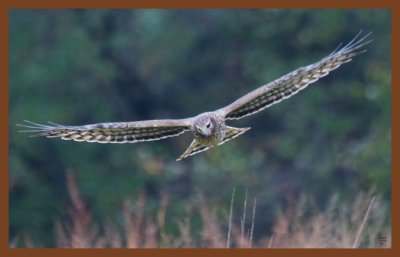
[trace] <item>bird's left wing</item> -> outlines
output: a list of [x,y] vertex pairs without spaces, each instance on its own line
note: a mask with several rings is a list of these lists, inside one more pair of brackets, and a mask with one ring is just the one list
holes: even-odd
[[173,119],[169,120],[151,120],[131,122],[100,123],[80,126],[65,126],[49,122],[48,125],[37,124],[29,121],[25,121],[25,124],[16,124],[25,128],[27,128],[20,132],[29,132],[34,133],[34,136],[44,136],[50,138],[58,137],[65,140],[69,140],[104,143],[133,143],[137,142],[158,140],[179,135],[190,129],[190,119]]
[[366,40],[371,33],[369,33],[360,38],[361,31],[357,36],[344,47],[340,48],[341,45],[329,55],[317,62],[307,66],[299,68],[287,74],[282,77],[263,86],[245,95],[229,105],[219,110],[225,117],[227,119],[239,119],[262,110],[295,94],[320,78],[326,76],[332,71],[338,68],[339,66],[352,60],[353,57],[367,51],[360,49],[365,45],[371,42],[373,40]]

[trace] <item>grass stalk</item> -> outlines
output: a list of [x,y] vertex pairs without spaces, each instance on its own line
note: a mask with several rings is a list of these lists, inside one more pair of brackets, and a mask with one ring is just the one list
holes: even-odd
[[230,246],[231,236],[232,224],[233,208],[234,199],[235,193],[236,188],[234,188],[232,192],[231,202],[230,206],[229,223],[228,229],[227,242],[226,248],[229,248]]
[[255,220],[256,204],[257,200],[256,198],[254,199],[253,208],[252,219],[252,223],[250,233],[250,249],[252,246],[253,237],[254,227]]
[[360,237],[364,227],[369,215],[369,213],[372,207],[373,203],[375,199],[375,195],[374,197],[373,195],[368,206],[367,210],[365,214],[362,222],[357,233],[357,235],[355,239],[353,244],[353,248],[359,247],[358,246]]

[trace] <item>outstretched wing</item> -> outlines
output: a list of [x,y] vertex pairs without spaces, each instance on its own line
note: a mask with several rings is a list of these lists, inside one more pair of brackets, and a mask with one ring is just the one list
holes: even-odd
[[131,122],[100,123],[81,126],[65,126],[49,122],[48,125],[37,124],[29,121],[25,121],[25,124],[16,124],[27,129],[20,132],[28,132],[35,133],[34,136],[44,136],[50,138],[58,137],[65,140],[69,140],[104,143],[133,143],[137,142],[158,140],[179,135],[190,129],[190,119],[181,119],[179,120],[152,120]]
[[317,62],[307,66],[299,68],[285,75],[280,78],[265,85],[249,93],[227,106],[219,110],[224,115],[226,119],[239,119],[258,112],[295,94],[320,78],[326,76],[332,71],[338,68],[339,66],[352,60],[353,57],[367,51],[365,50],[360,50],[363,46],[371,42],[372,40],[365,41],[371,33],[369,33],[360,38],[361,32],[344,47],[340,48],[341,44],[329,55]]

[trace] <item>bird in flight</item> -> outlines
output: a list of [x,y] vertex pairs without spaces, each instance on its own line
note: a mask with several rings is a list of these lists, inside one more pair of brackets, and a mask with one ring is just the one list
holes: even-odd
[[341,48],[341,44],[330,54],[319,61],[304,67],[299,68],[269,83],[264,85],[245,95],[228,105],[215,111],[202,113],[196,116],[184,119],[167,119],[124,122],[101,123],[79,126],[66,126],[50,122],[46,125],[39,124],[25,120],[25,124],[16,124],[25,128],[22,132],[30,132],[37,136],[87,142],[110,143],[132,143],[158,140],[179,135],[187,131],[191,131],[195,138],[185,152],[179,157],[177,161],[206,150],[215,146],[221,145],[230,140],[237,137],[250,129],[250,127],[242,128],[227,126],[225,121],[240,119],[263,110],[268,107],[292,96],[312,83],[325,76],[343,64],[351,61],[353,57],[365,52],[362,47],[371,42],[368,38],[371,32],[361,37],[361,31],[346,45]]

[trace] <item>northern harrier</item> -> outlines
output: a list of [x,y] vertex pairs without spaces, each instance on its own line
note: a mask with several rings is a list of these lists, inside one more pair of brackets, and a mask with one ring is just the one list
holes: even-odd
[[249,128],[238,128],[227,126],[224,121],[228,120],[239,119],[258,112],[295,94],[320,78],[325,76],[343,64],[351,61],[353,57],[367,51],[360,49],[373,40],[367,40],[371,32],[360,38],[361,32],[346,45],[340,49],[341,44],[330,54],[319,61],[310,65],[299,68],[243,96],[227,106],[215,111],[202,113],[194,117],[183,119],[174,119],[152,120],[129,122],[100,123],[81,126],[65,126],[50,122],[46,125],[39,124],[28,121],[22,125],[18,125],[29,129],[22,132],[32,132],[39,136],[44,136],[49,138],[58,137],[65,140],[105,143],[131,143],[158,140],[179,135],[189,130],[194,134],[194,139],[189,147],[177,160],[182,159],[226,142],[246,132]]

